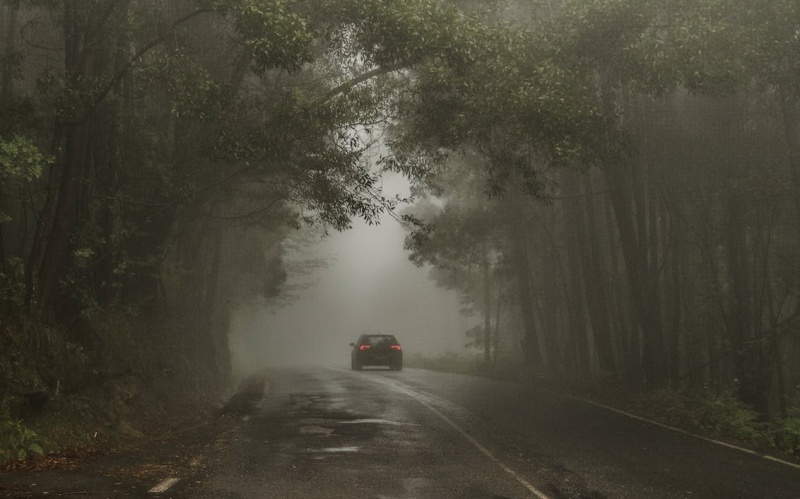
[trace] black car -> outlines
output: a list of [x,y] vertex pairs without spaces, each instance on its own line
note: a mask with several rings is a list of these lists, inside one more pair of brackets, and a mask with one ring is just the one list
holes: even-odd
[[356,342],[349,345],[352,347],[351,358],[351,368],[354,370],[361,370],[363,366],[387,366],[393,370],[401,370],[403,361],[402,350],[395,336],[384,334],[365,334],[360,336]]

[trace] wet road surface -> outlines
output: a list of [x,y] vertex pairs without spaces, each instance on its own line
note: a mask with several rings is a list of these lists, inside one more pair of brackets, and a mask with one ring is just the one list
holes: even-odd
[[15,497],[110,497],[231,498],[374,498],[378,499],[511,498],[755,498],[800,498],[800,468],[690,436],[568,397],[500,381],[414,369],[397,372],[373,368],[358,372],[344,369],[301,368],[269,371],[263,399],[259,382],[235,396],[225,412],[212,423],[155,446],[128,455],[105,457],[72,471],[0,477],[0,484],[38,484],[25,496],[19,488]]
[[800,498],[800,470],[753,455],[700,440],[552,393],[534,392],[513,384],[465,376],[410,369],[402,372],[318,369],[274,372],[269,395],[220,449],[212,464],[213,476],[183,490],[181,497],[232,498],[267,497],[330,498],[679,498]]

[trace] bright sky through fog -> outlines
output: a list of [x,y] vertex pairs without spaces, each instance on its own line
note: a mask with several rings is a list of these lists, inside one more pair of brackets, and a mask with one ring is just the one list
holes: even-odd
[[[234,320],[231,339],[234,361],[249,370],[265,365],[293,363],[349,364],[349,345],[360,333],[381,332],[397,335],[407,355],[417,352],[435,354],[447,351],[464,351],[465,333],[473,320],[460,316],[457,293],[438,288],[428,277],[428,270],[415,267],[408,259],[403,243],[406,231],[394,220],[386,215],[378,226],[370,226],[355,220],[353,229],[342,233],[333,233],[319,244],[317,254],[328,261],[328,267],[315,272],[316,285],[302,292],[303,298],[287,306],[237,315]],[[398,176],[384,178],[384,191],[401,193],[406,181]]]

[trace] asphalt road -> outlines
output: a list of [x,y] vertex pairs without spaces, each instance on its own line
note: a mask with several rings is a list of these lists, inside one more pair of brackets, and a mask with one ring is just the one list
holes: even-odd
[[[493,380],[413,369],[398,372],[376,369],[360,371],[318,368],[271,371],[264,398],[244,393],[217,422],[161,444],[156,450],[139,449],[139,454],[116,458],[117,466],[157,472],[113,475],[114,466],[99,458],[96,463],[59,476],[58,487],[45,494],[48,483],[55,487],[52,476],[16,475],[14,484],[38,481],[35,491],[43,497],[69,493],[71,497],[269,498],[431,498],[800,498],[800,468],[671,430],[568,397]],[[161,482],[163,492],[152,491]]]

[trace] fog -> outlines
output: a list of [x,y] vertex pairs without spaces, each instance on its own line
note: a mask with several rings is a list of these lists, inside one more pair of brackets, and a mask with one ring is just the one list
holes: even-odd
[[[371,226],[360,220],[355,220],[351,230],[331,233],[303,255],[286,254],[286,258],[318,258],[327,262],[327,266],[316,270],[309,275],[290,275],[288,285],[302,287],[298,298],[284,305],[272,301],[240,309],[233,315],[230,333],[230,343],[234,374],[239,375],[269,366],[308,365],[349,366],[349,346],[361,333],[385,333],[397,336],[406,356],[421,353],[428,355],[464,351],[465,331],[472,326],[475,319],[461,316],[458,293],[437,287],[428,276],[429,269],[414,267],[402,245],[407,231],[390,216],[383,216],[380,225]],[[400,176],[386,176],[383,189],[388,193],[404,194],[407,184]]]

